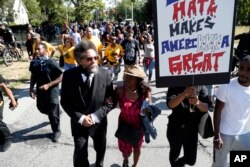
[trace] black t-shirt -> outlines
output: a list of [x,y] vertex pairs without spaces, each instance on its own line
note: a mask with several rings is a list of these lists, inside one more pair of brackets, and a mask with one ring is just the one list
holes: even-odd
[[58,85],[55,85],[51,87],[46,91],[39,89],[39,87],[52,81],[59,77],[62,73],[62,72],[58,64],[54,60],[50,59],[46,59],[37,57],[37,58],[32,61],[31,61],[29,69],[31,72],[32,76],[34,79],[36,83],[37,97],[39,99],[57,99],[59,95],[59,90]]
[[137,40],[133,39],[132,41],[126,39],[122,42],[121,46],[123,47],[125,54],[123,58],[124,60],[125,65],[131,65],[136,64],[137,54],[137,53],[139,50],[139,45]]
[[105,31],[102,36],[102,40],[103,40],[105,46],[109,46],[108,45],[111,41],[111,36],[112,32],[109,32]]
[[[5,80],[0,73],[0,84],[5,82]],[[3,97],[1,89],[0,90],[0,102],[3,101]]]
[[[203,113],[196,107],[194,107],[194,112],[190,112],[190,107],[191,107],[188,101],[188,98],[185,98],[178,106],[172,109],[172,113],[169,117],[169,126],[176,129],[179,129],[184,126],[186,131],[198,132],[198,124]],[[167,98],[167,104],[170,99],[172,99],[182,93],[186,88],[187,87],[171,87],[168,89]],[[198,97],[199,95],[199,100],[205,103],[209,102],[207,97],[208,93],[206,86],[196,86]]]
[[14,42],[12,38],[13,34],[14,35],[11,29],[7,27],[3,30],[2,28],[0,31],[0,37],[1,35],[4,41],[4,43],[10,43]]

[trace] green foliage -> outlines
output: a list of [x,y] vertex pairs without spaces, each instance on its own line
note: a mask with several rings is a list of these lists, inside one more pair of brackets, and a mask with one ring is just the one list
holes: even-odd
[[5,0],[7,1],[1,0],[0,3],[0,19],[1,21],[4,20],[9,23],[12,23],[14,20],[14,16],[13,14],[14,12],[12,8],[13,4],[13,0]]
[[241,25],[249,25],[250,23],[250,0],[243,0],[238,2],[237,11],[237,23]]
[[28,11],[28,15],[30,24],[35,25],[40,25],[45,19],[46,21],[46,16],[44,15],[42,15],[41,10],[41,6],[40,8],[39,4],[37,0],[23,0],[24,3]]
[[[151,4],[151,0],[146,0],[143,0],[139,1],[134,1],[133,7],[133,11],[134,21],[139,22],[137,23],[144,22],[151,22],[152,14],[151,10],[152,12],[151,6],[147,6],[148,3],[150,4]],[[123,20],[127,18],[132,18],[132,1],[130,0],[122,0],[115,8],[116,13],[114,13],[115,15],[115,19],[118,20],[118,19]]]
[[76,1],[78,2],[73,4],[75,4],[75,10],[74,15],[75,15],[77,20],[81,22],[82,21],[88,20],[92,20],[94,18],[94,14],[95,10],[99,11],[104,9],[104,2],[103,4],[102,0],[83,0],[81,1]]

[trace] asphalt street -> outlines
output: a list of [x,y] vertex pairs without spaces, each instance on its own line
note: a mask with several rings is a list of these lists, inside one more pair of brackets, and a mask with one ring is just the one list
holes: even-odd
[[[13,135],[13,142],[10,149],[6,152],[0,154],[0,167],[73,167],[73,154],[74,146],[73,139],[71,135],[69,116],[64,112],[61,115],[61,125],[62,135],[58,143],[54,143],[50,140],[51,130],[48,118],[37,110],[35,101],[29,97],[29,82],[23,89],[15,91],[15,95],[19,98],[19,104],[18,108],[12,111],[7,107],[9,102],[7,99],[5,100],[4,121],[10,129]],[[167,88],[155,88],[155,82],[150,83],[153,90],[153,103],[157,106],[162,109],[161,115],[157,117],[154,123],[158,133],[156,140],[152,139],[149,144],[143,143],[141,155],[138,167],[162,167],[171,166],[168,159],[169,153],[169,144],[166,136],[166,132],[168,120],[168,115],[172,112],[167,108],[165,103]],[[118,116],[120,112],[119,108],[115,108],[108,115],[107,147],[104,166],[107,167],[118,167],[122,165],[122,156],[117,146],[117,140],[114,135],[115,131],[117,128]],[[207,167],[211,166],[212,162],[213,149],[212,144],[212,138],[206,140],[199,138],[196,167]],[[89,143],[89,160],[92,167],[95,160],[95,152],[93,148],[92,140],[90,138]],[[122,75],[122,71],[119,75],[119,79],[121,82]],[[132,166],[132,156],[129,160]]]

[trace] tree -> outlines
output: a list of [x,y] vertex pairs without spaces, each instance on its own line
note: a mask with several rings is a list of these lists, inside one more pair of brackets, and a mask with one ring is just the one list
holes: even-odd
[[237,23],[243,25],[249,25],[250,23],[250,0],[243,0],[238,2],[237,11]]
[[43,14],[42,16],[41,10],[41,6],[40,8],[39,4],[37,0],[23,0],[24,3],[28,11],[28,15],[30,24],[35,25],[40,25],[46,18]]
[[13,7],[13,1],[11,0],[5,0],[7,1],[1,0],[0,3],[1,7],[0,5],[0,13],[1,11],[0,17],[0,21],[5,21],[9,23],[12,23],[14,21],[14,17],[13,13],[14,13],[13,9],[12,5]]
[[94,12],[97,11],[103,10],[105,5],[104,4],[102,1],[103,0],[67,0],[67,1],[72,3],[73,4],[75,9],[74,14],[74,15],[76,18],[76,20],[81,21],[79,22],[86,20],[92,20],[94,17]]
[[[122,20],[126,19],[127,18],[131,18],[132,16],[132,3],[135,3],[133,4],[134,16],[134,21],[139,22],[143,22],[147,21],[153,17],[149,16],[151,17],[147,16],[152,14],[150,13],[147,13],[145,6],[145,1],[147,0],[135,1],[134,2],[131,0],[122,0],[115,8],[116,13],[115,18],[117,20],[121,19]],[[150,8],[149,12],[152,10]],[[149,0],[150,2],[152,1],[150,0]]]

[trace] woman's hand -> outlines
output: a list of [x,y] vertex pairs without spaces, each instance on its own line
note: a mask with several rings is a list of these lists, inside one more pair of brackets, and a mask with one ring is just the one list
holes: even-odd
[[198,95],[190,95],[188,96],[189,104],[198,105],[199,103]]
[[220,149],[223,147],[223,139],[222,141],[221,137],[217,137],[219,138],[214,138],[213,144],[214,142],[214,147],[219,150]]

